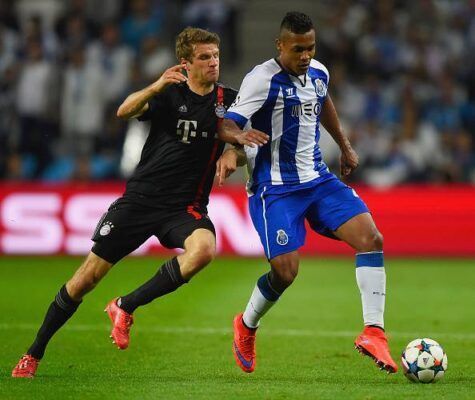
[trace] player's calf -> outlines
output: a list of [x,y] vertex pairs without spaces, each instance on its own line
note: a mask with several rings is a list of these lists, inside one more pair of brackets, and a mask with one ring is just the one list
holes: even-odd
[[184,253],[178,256],[177,260],[180,266],[180,273],[184,280],[189,280],[211,262],[214,258],[216,254],[216,250],[215,237],[214,233],[207,229],[196,229],[186,239],[184,243]]
[[93,290],[100,281],[108,272],[111,268],[114,265],[103,259],[92,252],[90,252],[80,267],[76,271],[71,279],[67,283],[66,285],[68,292],[73,299],[79,301],[88,293]]
[[299,265],[298,253],[295,251],[292,252],[283,254],[278,256],[274,258],[270,261],[271,265],[271,270],[269,274],[269,281],[272,287],[281,295],[293,282],[298,275]]

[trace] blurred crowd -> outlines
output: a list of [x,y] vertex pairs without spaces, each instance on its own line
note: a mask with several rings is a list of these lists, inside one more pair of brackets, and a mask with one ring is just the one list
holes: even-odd
[[[140,146],[144,139],[144,131],[115,117],[118,106],[130,92],[141,89],[158,78],[165,69],[177,63],[174,53],[174,38],[181,29],[189,25],[205,27],[219,33],[227,49],[232,52],[236,45],[234,27],[238,1],[201,0],[0,0],[0,179],[57,181],[114,179],[125,177],[132,171],[138,156]],[[130,152],[124,153],[124,146],[131,148]]]
[[[470,182],[475,184],[475,1],[444,0],[388,1],[327,1],[329,13],[318,23],[318,57],[330,68],[330,89],[340,115],[360,158],[361,166],[353,179],[377,186],[387,186],[405,182]],[[330,158],[334,165],[337,161],[337,155],[335,151]]]
[[[199,26],[218,32],[223,39],[223,68],[232,61],[239,62],[238,17],[241,8],[256,0],[99,0],[0,0],[0,179],[57,181],[114,179],[126,177],[133,170],[145,133],[135,122],[127,123],[116,118],[116,109],[128,93],[142,88],[157,78],[163,70],[176,62],[173,49],[174,37],[185,25]],[[319,0],[327,12],[317,17],[318,58],[329,67],[331,78],[330,90],[346,131],[359,155],[361,165],[353,179],[373,185],[385,186],[408,182],[475,182],[475,1],[426,0],[408,1],[387,0],[375,1]],[[333,168],[337,168],[338,150],[329,146],[327,160]]]

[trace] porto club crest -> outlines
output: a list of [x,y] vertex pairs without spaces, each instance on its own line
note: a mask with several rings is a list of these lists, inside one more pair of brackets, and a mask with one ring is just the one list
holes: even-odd
[[320,79],[316,79],[315,83],[315,87],[316,93],[319,97],[323,97],[326,95],[327,91],[327,87],[325,83]]
[[277,235],[276,240],[279,245],[283,246],[287,244],[288,242],[288,236],[284,230],[280,229],[277,231]]

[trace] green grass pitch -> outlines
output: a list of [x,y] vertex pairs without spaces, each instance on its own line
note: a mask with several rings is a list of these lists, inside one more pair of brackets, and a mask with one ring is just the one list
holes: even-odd
[[386,310],[386,324],[393,356],[399,363],[401,350],[411,339],[427,336],[439,341],[448,354],[449,368],[442,382],[426,385],[409,383],[400,371],[392,376],[379,371],[369,358],[360,356],[353,348],[353,339],[362,327],[359,296],[352,259],[303,259],[298,279],[265,318],[258,333],[257,344],[258,359],[255,374],[244,374],[235,364],[231,350],[232,333],[231,326],[233,315],[243,309],[257,278],[268,269],[264,259],[219,258],[181,290],[136,311],[129,350],[119,351],[111,343],[109,337],[109,321],[102,311],[108,300],[131,290],[154,274],[162,260],[150,258],[128,258],[117,265],[92,293],[88,295],[76,314],[52,340],[34,380],[15,380],[10,377],[11,369],[31,342],[49,304],[59,288],[70,276],[81,260],[68,257],[47,258],[3,257],[0,261],[0,399],[32,398],[39,399],[301,399],[475,399],[475,264],[474,260],[434,259],[387,259],[388,288]]

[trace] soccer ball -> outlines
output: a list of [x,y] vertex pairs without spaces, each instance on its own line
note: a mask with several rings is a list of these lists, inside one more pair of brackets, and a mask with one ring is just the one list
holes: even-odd
[[443,378],[444,374],[447,369],[448,362],[447,357],[442,347],[434,340],[427,338],[422,339],[418,338],[410,342],[406,347],[402,354],[402,364],[404,375],[410,380],[414,382],[429,383],[435,382]]

